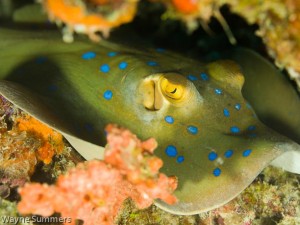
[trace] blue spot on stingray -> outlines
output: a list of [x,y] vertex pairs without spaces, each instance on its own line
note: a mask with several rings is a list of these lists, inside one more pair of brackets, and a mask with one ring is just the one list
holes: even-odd
[[229,117],[230,115],[230,113],[228,109],[224,108],[223,113],[225,117]]
[[209,80],[209,76],[205,73],[201,73],[200,75],[202,80],[207,81]]
[[174,122],[174,118],[171,116],[166,116],[165,119],[166,122],[170,124],[173,124]]
[[106,73],[110,71],[110,68],[108,64],[103,64],[102,66],[101,64],[100,70],[101,72]]
[[215,91],[215,92],[217,95],[221,95],[223,93],[221,89],[216,88]]
[[163,48],[156,48],[156,51],[160,53],[166,52],[165,51],[165,49]]
[[106,100],[110,100],[113,96],[113,94],[111,90],[106,90],[103,95],[103,96]]
[[108,51],[107,56],[112,57],[116,56],[117,54],[117,52],[109,52]]
[[195,76],[190,74],[190,75],[187,76],[188,79],[192,81],[195,81],[199,79]]
[[165,153],[170,157],[175,157],[177,154],[177,150],[175,146],[171,145],[167,146],[167,148],[165,149]]
[[92,59],[96,57],[96,53],[94,52],[90,52],[92,51],[88,52],[87,52],[82,55],[82,59],[87,60]]
[[211,152],[208,154],[208,158],[210,161],[214,161],[218,156],[216,152]]
[[250,149],[245,149],[247,150],[243,151],[243,157],[247,157],[251,154],[252,150]]
[[48,86],[48,90],[50,91],[54,91],[58,90],[58,89],[57,85],[53,84],[52,84]]
[[47,60],[47,58],[43,56],[41,56],[37,58],[36,57],[35,62],[38,64],[42,64],[46,62]]
[[234,104],[236,105],[234,106],[237,111],[238,109],[238,112],[241,108],[241,104],[237,103],[238,104]]
[[179,163],[182,163],[184,160],[184,156],[178,156],[176,161]]
[[121,62],[119,65],[119,69],[124,70],[122,69],[126,69],[128,65],[127,62]]
[[153,61],[149,61],[148,60],[147,65],[152,66],[157,66],[159,64],[157,62]]
[[231,132],[234,133],[239,133],[240,131],[240,129],[236,126],[232,126],[230,129]]
[[233,155],[233,151],[234,150],[230,149],[228,150],[224,153],[224,157],[229,158]]
[[219,168],[215,168],[213,171],[213,175],[217,177],[220,176],[221,172],[221,169]]
[[249,129],[247,130],[252,131],[256,130],[256,126],[252,125],[247,128]]
[[194,126],[188,126],[187,129],[189,133],[194,134],[194,135],[198,133],[198,128]]

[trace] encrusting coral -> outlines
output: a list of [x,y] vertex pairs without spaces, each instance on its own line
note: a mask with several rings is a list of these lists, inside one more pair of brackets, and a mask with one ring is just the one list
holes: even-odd
[[37,120],[30,116],[26,115],[22,117],[21,117],[16,120],[18,129],[20,131],[26,131],[27,133],[31,133],[36,136],[40,138],[41,142],[41,145],[37,151],[37,154],[38,158],[46,164],[50,163],[52,159],[55,154],[60,154],[62,151],[64,147],[63,139],[61,134],[55,131]]
[[29,135],[29,137],[25,132],[19,133],[14,131],[10,131],[0,135],[0,144],[1,142],[0,151],[0,159],[1,157],[0,166],[0,181],[1,197],[8,197],[10,193],[10,189],[18,186],[22,186],[25,182],[29,180],[29,176],[34,172],[35,167],[37,163],[37,159],[35,154],[35,150],[37,150],[39,143],[35,138]]
[[37,163],[35,152],[39,146],[39,140],[35,139],[35,137],[24,132],[18,131],[14,125],[15,118],[18,118],[20,115],[20,111],[11,104],[4,98],[0,95],[0,195],[3,199],[7,197],[11,194],[11,189],[22,185],[29,180],[29,176],[34,172],[34,169]]
[[60,134],[33,118],[18,109],[1,96],[0,97],[0,196],[4,198],[9,196],[12,188],[16,188],[19,186],[23,186],[25,182],[30,180],[31,175],[35,172],[36,165],[40,162],[42,162],[49,165],[52,160],[53,156],[61,154],[65,148],[62,137]]
[[170,204],[175,203],[177,199],[171,194],[177,186],[177,182],[176,178],[167,176],[158,172],[163,163],[160,159],[152,154],[157,145],[155,139],[150,139],[142,142],[128,130],[112,125],[106,126],[108,145],[107,143],[104,161],[95,160],[78,164],[76,168],[71,169],[66,175],[61,175],[58,179],[56,185],[51,185],[35,183],[27,184],[19,190],[22,199],[18,206],[19,212],[23,214],[38,214],[44,216],[49,216],[56,212],[60,212],[63,217],[71,217],[74,225],[77,218],[83,220],[85,225],[94,224],[109,225],[113,223],[122,205],[123,201],[129,197],[134,201],[138,208],[145,208],[151,205],[154,199],[159,198]]

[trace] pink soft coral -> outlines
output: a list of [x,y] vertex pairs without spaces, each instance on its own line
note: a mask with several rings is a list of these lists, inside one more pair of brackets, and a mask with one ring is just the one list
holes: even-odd
[[28,184],[21,188],[20,192],[22,199],[18,206],[20,213],[25,214],[38,214],[44,216],[49,216],[56,212],[60,212],[63,217],[71,217],[73,225],[76,219],[84,220],[85,225],[93,224],[110,225],[112,224],[125,199],[131,197],[136,203],[139,208],[145,208],[151,205],[154,198],[159,198],[170,204],[176,202],[176,198],[171,194],[177,186],[177,180],[173,177],[169,178],[158,171],[163,164],[161,160],[152,154],[157,145],[156,141],[152,139],[142,142],[128,130],[112,125],[108,125],[106,130],[108,143],[106,150],[104,161],[91,161],[79,164],[67,174],[59,177],[55,186],[42,184]]

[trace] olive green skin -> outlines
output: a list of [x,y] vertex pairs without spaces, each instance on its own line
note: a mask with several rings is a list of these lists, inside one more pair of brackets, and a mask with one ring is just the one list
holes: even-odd
[[[259,121],[254,111],[246,101],[241,93],[244,81],[240,68],[232,61],[220,61],[205,65],[196,60],[190,59],[170,52],[132,48],[104,41],[97,44],[84,40],[77,40],[72,44],[63,43],[59,34],[48,32],[24,32],[0,30],[0,78],[20,84],[39,98],[41,102],[49,108],[50,113],[65,123],[68,131],[75,136],[92,143],[105,145],[105,126],[109,123],[115,123],[129,129],[142,139],[153,137],[158,141],[158,147],[155,153],[165,162],[161,172],[177,176],[179,184],[175,194],[180,201],[174,205],[168,205],[158,200],[157,204],[164,209],[177,214],[194,214],[215,208],[232,199],[248,186],[261,170],[275,158],[290,149],[282,146],[287,145],[299,146],[294,142],[270,129]],[[175,73],[186,78],[189,96],[178,102],[163,96],[165,104],[158,110],[148,110],[142,102],[146,91],[141,86],[145,80],[162,76]],[[271,111],[266,112],[267,102],[257,104],[258,116],[267,121],[270,113],[276,117],[286,114],[286,134],[299,143],[300,138],[299,97],[292,91],[290,101],[294,101],[288,113],[279,109],[278,104],[288,104],[283,101],[270,104]],[[260,93],[260,89],[249,90],[252,80],[246,87],[251,103],[255,105],[265,94],[253,95],[256,91]],[[166,154],[166,148],[171,145],[177,147],[177,153],[174,157]],[[90,59],[82,59],[83,54],[92,51],[97,55]],[[112,98],[108,100],[102,97],[107,89],[113,92]],[[190,125],[198,128],[198,132],[194,135],[187,129]],[[165,116],[172,116],[175,121],[171,124],[166,122]],[[211,152],[217,153],[218,158],[210,161],[209,156]],[[100,71],[103,64],[109,65],[109,72]],[[229,149],[235,151],[231,157],[224,157]],[[229,129],[236,125],[240,130],[236,134]],[[118,68],[121,62],[126,62],[128,66],[124,69]],[[198,78],[194,82],[187,78],[191,74]],[[208,80],[201,79],[201,72],[209,76]],[[224,116],[224,108],[230,111],[230,117]],[[221,169],[221,174],[214,175],[215,168]],[[251,155],[244,156],[246,149],[251,149]],[[55,126],[46,118],[42,122]],[[179,156],[185,157],[183,162],[177,162]],[[108,52],[117,52],[115,56],[109,56]],[[157,65],[148,66],[148,62],[156,62]],[[253,74],[246,70],[246,74],[252,78]],[[235,108],[236,103],[240,104],[240,110]],[[216,89],[222,90],[221,94],[216,94]],[[296,118],[291,121],[290,114]],[[255,126],[255,131],[251,130],[251,126]],[[242,57],[237,58],[243,63]],[[22,106],[26,111],[26,104]]]

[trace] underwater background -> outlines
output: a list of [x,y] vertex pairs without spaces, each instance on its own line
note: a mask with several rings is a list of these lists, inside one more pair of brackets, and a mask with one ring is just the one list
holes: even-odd
[[[293,62],[298,59],[298,39],[294,40],[290,37],[300,37],[295,31],[298,26],[300,7],[297,1],[278,1],[277,5],[272,1],[264,1],[263,5],[259,5],[258,1],[205,1],[190,1],[199,3],[204,10],[201,16],[186,20],[185,15],[193,11],[193,7],[189,8],[175,1],[151,1],[141,0],[137,5],[137,9],[130,23],[119,24],[113,28],[108,39],[122,43],[130,43],[135,42],[137,46],[166,49],[180,53],[187,57],[201,60],[205,62],[220,59],[224,53],[234,48],[233,41],[237,46],[246,47],[254,50],[274,64],[279,65],[283,70],[284,76],[294,78],[289,82],[297,90],[298,69]],[[83,158],[70,147],[59,135],[47,130],[43,133],[45,128],[41,125],[26,119],[26,114],[1,97],[0,102],[0,135],[1,144],[0,152],[1,156],[0,169],[0,191],[1,197],[0,215],[18,216],[17,203],[20,199],[17,189],[28,181],[54,183],[59,175],[64,174],[69,168],[73,168],[78,162],[82,162]],[[269,166],[255,179],[253,183],[236,198],[223,206],[208,212],[190,216],[183,216],[173,215],[158,208],[154,205],[142,210],[137,209],[131,200],[126,200],[116,219],[116,224],[154,224],[192,224],[214,224],[218,225],[237,224],[249,225],[254,224],[278,224],[285,225],[300,224],[300,176]],[[51,30],[61,29],[49,22],[41,23],[24,22],[22,15],[24,7],[31,4],[35,1],[3,1],[0,5],[0,27],[24,30],[45,28]],[[281,54],[275,54],[275,49],[282,41],[279,34],[284,33],[279,26],[287,27],[286,20],[280,24],[279,19],[285,16],[293,18],[289,38],[285,37],[284,41],[286,48],[280,47]],[[92,13],[108,13],[94,6],[95,1],[87,1]],[[54,151],[47,144],[49,132],[56,147]],[[278,25],[277,34],[267,32],[274,27],[273,23]],[[35,132],[23,133],[33,124]],[[289,9],[295,10],[283,12],[281,3]],[[215,11],[221,12],[222,17],[213,13]],[[291,60],[283,57],[296,55]],[[118,3],[111,9],[118,10]],[[20,9],[14,17],[14,22],[12,14]],[[41,12],[41,21],[45,18]],[[73,35],[75,43],[77,35]],[[13,156],[9,155],[7,148]],[[289,46],[294,46],[293,51]]]

